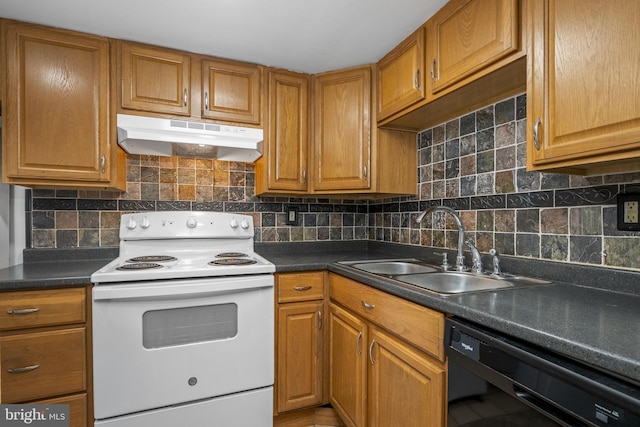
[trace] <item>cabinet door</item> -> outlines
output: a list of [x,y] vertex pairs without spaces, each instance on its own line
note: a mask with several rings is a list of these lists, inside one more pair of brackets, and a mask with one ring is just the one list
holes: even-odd
[[366,385],[367,365],[366,344],[368,340],[366,324],[362,320],[334,304],[330,304],[329,325],[329,344],[330,386],[329,397],[331,403],[342,419],[349,426],[366,426]]
[[315,190],[345,190],[370,188],[370,121],[371,67],[360,67],[348,70],[317,75],[314,81],[314,154],[313,163],[315,168],[313,185]]
[[260,124],[261,66],[218,60],[202,60],[202,107],[201,117],[210,119],[251,124]]
[[374,427],[393,426],[440,427],[444,425],[445,401],[445,370],[441,365],[430,361],[427,356],[404,343],[375,328],[370,328],[369,355],[370,359],[368,380],[369,388],[369,426]]
[[261,181],[256,183],[258,194],[270,191],[298,191],[303,192],[307,190],[308,129],[309,83],[308,75],[281,71],[277,72],[273,71],[269,73],[268,84],[268,136],[265,142],[265,149],[263,157],[260,161],[264,170],[261,174],[257,166],[256,180]]
[[427,22],[428,65],[430,72],[432,92],[436,93],[458,82],[485,67],[519,50],[518,0],[451,0]]
[[112,167],[115,174],[116,146],[112,145],[109,100],[109,41],[104,38],[26,24],[12,23],[3,21],[5,79],[3,91],[3,180],[24,185],[38,185],[57,184],[71,186],[86,186],[107,187],[113,182]]
[[640,2],[633,0],[623,0],[616,2],[614,7],[597,0],[531,1],[532,38],[528,59],[528,145],[527,150],[529,167],[535,169],[548,169],[557,165],[577,168],[579,173],[583,166],[599,162],[636,157],[634,161],[637,170],[640,153],[640,108],[638,83],[640,79],[639,57],[640,35],[636,19],[640,14]]
[[323,304],[321,300],[312,302],[283,304],[278,306],[278,348],[277,361],[278,365],[277,384],[277,398],[278,412],[282,412],[305,407],[321,404],[323,396],[323,325]]
[[424,70],[425,62],[424,56],[425,28],[421,27],[382,59],[378,62],[377,71],[378,102],[377,107],[377,119],[381,120],[425,98],[424,80],[425,76]]
[[188,116],[190,115],[190,57],[179,52],[129,43],[121,41],[120,45],[121,89],[121,108]]

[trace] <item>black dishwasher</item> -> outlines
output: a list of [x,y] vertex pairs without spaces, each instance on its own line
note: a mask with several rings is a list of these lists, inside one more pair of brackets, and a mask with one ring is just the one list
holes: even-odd
[[445,347],[449,362],[449,380],[448,427],[521,427],[566,426],[640,426],[640,387],[525,342],[503,335],[479,325],[455,317],[445,320]]

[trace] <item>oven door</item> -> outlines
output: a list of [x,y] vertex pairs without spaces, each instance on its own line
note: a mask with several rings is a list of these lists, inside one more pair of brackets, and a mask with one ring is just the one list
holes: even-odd
[[274,300],[273,275],[256,275],[141,282],[94,286],[93,293],[94,413],[96,420],[265,387],[273,385]]

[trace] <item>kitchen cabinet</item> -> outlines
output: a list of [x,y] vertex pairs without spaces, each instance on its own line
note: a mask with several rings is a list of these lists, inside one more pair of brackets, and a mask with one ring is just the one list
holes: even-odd
[[187,116],[191,115],[191,59],[188,54],[167,49],[126,42],[119,42],[120,59],[121,93],[121,108]]
[[329,400],[347,426],[382,426],[391,425],[424,426],[441,426],[444,422],[446,411],[446,373],[443,338],[444,330],[444,315],[338,275],[330,273],[329,337]]
[[527,29],[526,6],[529,0],[450,0],[424,24],[426,30],[425,67],[426,80],[424,98],[388,116],[379,118],[378,125],[387,129],[421,130],[455,118],[465,113],[526,91],[526,33]]
[[377,119],[382,120],[425,98],[425,28],[421,27],[380,60],[377,65]]
[[25,291],[0,292],[0,394],[2,403],[61,403],[70,405],[70,426],[75,427],[93,425],[93,417],[90,405],[91,384],[90,335],[87,329],[88,307],[85,287],[60,289]]
[[267,113],[264,148],[263,156],[256,162],[256,194],[286,192],[293,194],[298,193],[304,193],[308,191],[308,174],[309,126],[309,75],[279,70],[269,70],[267,84]]
[[619,1],[612,7],[595,0],[586,1],[568,0],[558,1],[530,1],[531,30],[528,57],[527,117],[527,166],[529,170],[550,171],[587,175],[640,169],[640,104],[638,100],[638,87],[640,80],[638,47],[640,43],[640,34],[635,17],[640,16],[640,3],[633,0]]
[[276,402],[276,412],[279,413],[307,407],[318,406],[325,403],[324,382],[325,363],[324,350],[325,335],[324,318],[324,272],[284,273],[276,275],[277,306],[276,311],[276,380],[275,384]]
[[261,124],[261,102],[262,66],[209,57],[158,47],[123,41],[118,41],[118,65],[120,112],[134,111],[228,122],[256,125]]
[[370,150],[371,118],[370,111],[371,89],[371,66],[367,66],[314,75],[314,174],[313,186],[316,191],[361,190],[370,188],[370,173],[371,163]]
[[126,185],[125,153],[116,145],[114,116],[110,100],[110,43],[106,38],[12,21],[2,20],[2,27],[2,73],[4,77],[2,86],[3,114],[2,138],[3,160],[3,182],[30,187],[124,189]]

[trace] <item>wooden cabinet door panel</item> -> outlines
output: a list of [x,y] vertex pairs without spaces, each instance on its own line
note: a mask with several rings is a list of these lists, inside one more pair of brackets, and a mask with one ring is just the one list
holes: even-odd
[[278,364],[277,395],[278,411],[281,412],[321,404],[323,396],[323,325],[323,302],[283,304],[278,307],[278,352],[277,356]]
[[336,190],[365,189],[370,187],[370,117],[371,67],[361,67],[344,71],[323,74],[315,77],[314,84],[314,186],[314,190]]
[[451,0],[427,22],[428,31],[427,38],[429,56],[427,58],[431,76],[432,92],[436,93],[460,81],[475,72],[505,57],[519,49],[518,0]]
[[368,383],[369,387],[369,427],[381,427],[393,425],[411,427],[439,427],[443,426],[445,398],[445,369],[429,361],[427,357],[405,344],[375,328],[370,329],[370,358]]
[[69,393],[85,391],[86,387],[87,370],[85,353],[86,343],[86,334],[85,327],[16,335],[0,337],[0,389],[3,403],[10,403],[21,402]]
[[330,384],[329,399],[334,408],[348,426],[366,426],[366,386],[367,364],[366,345],[368,338],[366,323],[335,304],[330,304],[329,323],[329,346]]
[[121,104],[123,108],[154,112],[190,116],[190,56],[179,52],[122,42],[120,47],[122,75],[121,90]]
[[43,27],[12,23],[4,25],[6,67],[3,115],[4,177],[40,180],[52,179],[73,181],[110,182],[111,153],[109,119],[109,41],[104,38],[48,29]]
[[[640,102],[638,102],[640,74],[638,49],[640,38],[636,17],[640,15],[640,2],[629,0],[616,2],[615,8],[596,0],[583,1],[573,0],[549,0],[545,2],[532,2],[532,42],[529,57],[528,120],[528,153],[530,164],[543,167],[548,162],[566,161],[566,166],[579,166],[593,162],[596,155],[607,161],[609,153],[640,149]],[[535,148],[534,139],[539,142],[540,148]]]
[[377,111],[377,120],[381,120],[425,98],[424,80],[425,76],[424,70],[425,62],[425,29],[422,27],[413,34],[382,59],[378,62],[377,73],[378,96]]
[[323,299],[324,295],[324,273],[320,271],[316,272],[307,272],[280,274],[276,275],[277,287],[277,295],[279,303],[297,302],[301,301],[318,300]]
[[254,65],[218,60],[202,60],[202,110],[201,114],[203,118],[252,124],[260,124],[260,110],[261,67]]
[[309,80],[306,75],[280,72],[269,72],[269,119],[268,140],[265,145],[265,156],[267,164],[267,186],[269,190],[300,191],[307,191],[308,125],[309,115],[308,111],[309,101]]

